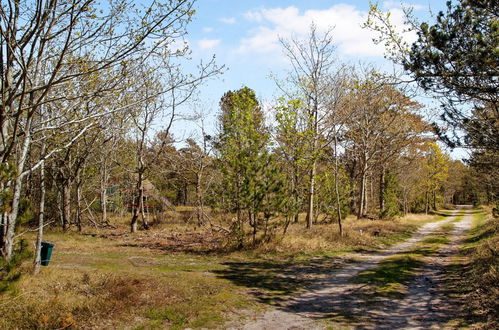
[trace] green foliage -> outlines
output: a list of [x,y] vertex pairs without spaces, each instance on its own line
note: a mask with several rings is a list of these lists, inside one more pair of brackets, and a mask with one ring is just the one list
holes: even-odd
[[421,181],[423,188],[426,206],[427,210],[431,203],[434,210],[435,210],[440,202],[442,202],[442,197],[439,193],[448,177],[448,170],[450,161],[448,155],[444,153],[436,143],[429,144],[429,149],[426,153],[426,160],[423,167],[424,169],[424,176]]
[[418,32],[418,39],[409,47],[390,22],[389,13],[382,12],[377,5],[372,5],[366,26],[380,33],[380,37],[376,42],[385,44],[388,57],[400,64],[413,75],[418,84],[426,90],[439,95],[443,110],[442,118],[448,123],[457,128],[462,129],[467,133],[463,142],[462,134],[447,135],[450,130],[437,128],[437,132],[444,141],[452,147],[474,143],[476,147],[498,150],[499,146],[497,139],[499,134],[497,100],[497,91],[499,84],[497,78],[497,64],[499,60],[499,24],[496,0],[460,0],[456,3],[448,0],[446,10],[437,14],[435,23],[419,23],[412,15],[411,10],[405,10],[405,18],[410,30]]
[[298,214],[303,208],[306,196],[304,182],[303,178],[308,175],[308,169],[311,163],[313,151],[312,149],[314,132],[309,127],[308,123],[310,120],[309,116],[303,110],[304,105],[302,99],[295,99],[287,100],[282,98],[278,100],[278,104],[274,110],[277,124],[276,129],[276,138],[278,145],[275,151],[282,168],[284,185],[287,192],[283,202],[281,211],[288,217]]
[[[444,114],[443,118],[450,123],[466,130],[467,136],[464,142],[469,143],[473,141],[480,147],[498,150],[499,146],[497,139],[499,133],[497,101],[497,90],[499,85],[497,79],[497,64],[499,60],[499,28],[497,12],[497,0],[462,0],[457,4],[447,3],[447,11],[438,13],[436,23],[432,25],[425,23],[421,24],[418,40],[414,43],[409,54],[409,59],[404,63],[404,67],[413,73],[419,85],[425,89],[445,95]],[[474,105],[474,112],[469,116],[458,104],[471,101]],[[451,138],[441,134],[451,146],[463,143],[457,138]]]
[[18,243],[13,252],[11,259],[7,261],[0,257],[0,293],[4,292],[10,289],[12,289],[12,285],[21,278],[21,272],[19,268],[22,262],[32,257],[32,252],[28,248],[28,244],[26,240],[22,239]]
[[[338,207],[336,191],[336,186],[334,168],[328,166],[328,167],[318,174],[317,179],[317,203],[319,210],[326,213],[331,219],[338,220],[338,215],[337,213]],[[349,214],[352,188],[348,175],[343,167],[338,167],[338,192],[340,203],[340,209],[342,220]]]
[[499,42],[499,26],[497,16],[497,0],[461,0],[457,5],[448,0],[446,12],[441,12],[437,15],[435,24],[422,23],[418,32],[418,40],[413,44],[408,57],[404,64],[405,68],[414,73],[416,79],[423,88],[441,93],[452,94],[464,99],[472,98],[486,102],[496,102],[498,83],[496,77],[499,54],[498,50]]
[[0,184],[1,188],[0,191],[0,212],[4,213],[10,211],[11,203],[13,195],[12,194],[12,190],[7,187],[7,183],[15,178],[16,174],[17,174],[17,170],[15,166],[7,162],[8,163],[0,163]]
[[31,200],[27,198],[23,198],[20,202],[19,209],[19,214],[16,223],[16,227],[26,223],[33,219],[34,217],[33,211],[32,208]]
[[311,162],[310,156],[313,152],[312,147],[315,134],[313,130],[309,128],[310,117],[301,109],[304,107],[302,99],[296,99],[286,100],[281,98],[275,110],[275,116],[277,123],[277,140],[279,144],[278,153],[288,162],[293,166],[301,168],[307,168]]
[[384,194],[385,208],[380,216],[383,218],[392,218],[400,214],[399,197],[399,187],[397,177],[394,173],[388,171],[385,177],[385,187]]
[[262,213],[267,220],[278,207],[283,197],[279,192],[282,186],[279,173],[279,169],[269,151],[270,135],[265,125],[263,112],[253,90],[247,87],[238,90],[227,92],[222,98],[220,103],[221,109],[220,121],[221,125],[221,131],[216,144],[218,155],[218,166],[222,172],[222,177],[220,189],[221,201],[220,205],[224,211],[235,214],[237,222],[234,226],[233,230],[237,235],[239,247],[243,244],[241,233],[243,225],[247,221],[253,228],[253,239],[255,239],[257,229]]

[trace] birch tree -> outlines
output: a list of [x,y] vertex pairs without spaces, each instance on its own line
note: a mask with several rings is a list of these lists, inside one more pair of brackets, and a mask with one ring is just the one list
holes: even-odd
[[317,166],[317,161],[322,150],[331,144],[334,137],[333,130],[334,125],[328,122],[329,115],[335,111],[344,90],[345,67],[337,62],[332,31],[331,29],[321,34],[313,23],[306,39],[299,39],[295,37],[288,40],[281,39],[282,48],[291,66],[286,82],[291,86],[287,87],[278,83],[279,87],[285,92],[288,99],[302,99],[302,109],[306,121],[306,129],[311,137],[310,144],[310,153],[306,156],[309,160],[308,177],[307,208],[306,216],[307,228],[311,228],[314,217],[314,203],[316,186]]
[[[91,94],[85,91],[63,100],[64,109],[69,111],[82,105],[82,100],[90,98],[98,99],[102,94],[113,90],[130,61],[146,61],[151,53],[160,53],[167,57],[173,54],[171,45],[185,34],[185,28],[193,13],[193,1],[186,0],[162,2],[154,1],[136,6],[126,1],[110,1],[101,4],[91,0],[61,1],[42,0],[16,1],[4,1],[0,10],[0,65],[1,87],[0,122],[0,156],[2,164],[10,164],[16,168],[16,176],[2,186],[2,191],[11,193],[12,199],[0,218],[0,253],[6,261],[12,257],[15,232],[23,181],[30,172],[38,170],[46,160],[75,143],[94,123],[85,124],[82,129],[75,131],[73,124],[82,123],[110,112],[120,111],[120,107],[102,107],[100,111],[88,113],[77,119],[60,116],[49,118],[42,117],[36,124],[35,119],[41,107],[61,100],[60,94],[54,92],[55,89],[70,90],[79,77],[87,77],[106,70],[115,74]],[[66,131],[69,142],[46,151],[44,158],[26,168],[26,160],[35,135],[41,132]]]

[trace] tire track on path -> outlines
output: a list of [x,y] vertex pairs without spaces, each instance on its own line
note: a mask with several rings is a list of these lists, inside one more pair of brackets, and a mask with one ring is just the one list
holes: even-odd
[[[335,270],[325,279],[319,282],[304,294],[290,298],[272,310],[242,320],[238,320],[227,323],[224,328],[229,329],[243,329],[247,330],[260,329],[323,329],[328,328],[319,320],[328,319],[334,319],[342,323],[346,322],[354,327],[363,327],[365,323],[356,323],[356,315],[365,314],[365,305],[361,298],[356,296],[355,292],[364,285],[351,283],[351,279],[361,272],[375,268],[383,259],[397,254],[414,246],[428,236],[438,231],[441,226],[455,220],[457,216],[453,215],[442,221],[427,223],[421,227],[407,240],[381,252],[365,254],[361,253],[353,254],[347,257],[361,261],[347,264],[342,268]],[[373,320],[383,320],[387,315],[374,309]],[[393,319],[394,324],[400,320]]]
[[408,289],[408,293],[402,301],[385,301],[384,308],[370,312],[374,321],[372,325],[362,328],[389,329],[399,328],[412,329],[440,329],[445,327],[445,323],[452,319],[457,313],[458,306],[448,301],[445,293],[446,267],[450,265],[453,257],[457,254],[466,237],[467,231],[471,228],[472,222],[472,215],[468,211],[461,221],[457,222],[454,228],[450,234],[450,241],[439,249],[436,254],[425,258],[425,265],[423,269],[410,284]]

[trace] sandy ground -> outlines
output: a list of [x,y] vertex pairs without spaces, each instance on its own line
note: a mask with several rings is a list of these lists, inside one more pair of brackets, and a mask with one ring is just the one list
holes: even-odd
[[423,226],[409,239],[384,251],[372,254],[353,254],[348,257],[359,261],[347,264],[343,268],[335,270],[324,280],[304,294],[290,298],[273,309],[257,315],[247,314],[240,319],[226,324],[225,329],[305,329],[348,328],[371,329],[421,329],[442,328],[447,320],[454,315],[455,307],[446,301],[444,293],[444,270],[458,250],[466,232],[471,226],[472,217],[469,213],[457,222],[451,234],[449,243],[442,246],[437,253],[425,259],[425,265],[408,287],[408,292],[403,299],[379,299],[367,303],[358,292],[365,284],[351,284],[351,279],[361,272],[374,268],[384,259],[411,248],[426,237],[434,233],[444,224],[455,220],[454,216],[439,222],[429,223]]

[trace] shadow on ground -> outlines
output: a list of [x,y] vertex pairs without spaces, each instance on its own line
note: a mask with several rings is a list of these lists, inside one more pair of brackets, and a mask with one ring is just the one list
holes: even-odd
[[291,295],[297,293],[306,288],[313,286],[317,286],[332,270],[340,267],[351,260],[337,257],[323,257],[305,261],[276,261],[270,260],[246,262],[224,262],[225,269],[213,271],[217,276],[224,279],[229,280],[238,285],[249,288],[252,294],[261,302],[278,306]]

